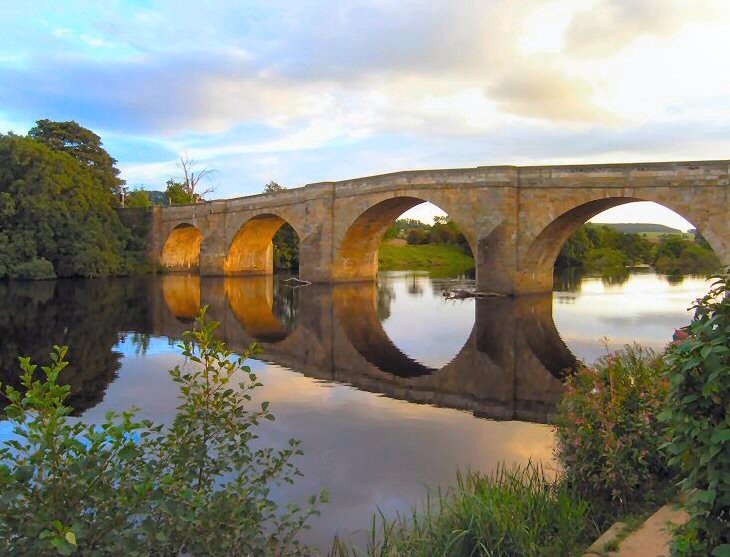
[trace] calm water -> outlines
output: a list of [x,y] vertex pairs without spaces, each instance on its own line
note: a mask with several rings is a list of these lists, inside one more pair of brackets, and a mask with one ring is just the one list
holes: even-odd
[[277,497],[302,501],[326,485],[333,498],[304,540],[327,548],[332,536],[368,528],[371,514],[378,508],[388,515],[407,510],[424,495],[424,487],[450,484],[458,467],[491,471],[498,462],[523,463],[529,459],[551,462],[553,440],[549,424],[561,392],[561,371],[575,364],[576,357],[590,362],[610,348],[635,341],[661,350],[675,329],[689,322],[688,305],[707,290],[707,282],[697,277],[672,282],[653,274],[634,274],[619,281],[561,276],[553,296],[451,301],[443,299],[442,290],[474,286],[468,278],[434,279],[424,274],[391,273],[383,275],[377,285],[289,287],[271,279],[203,279],[173,275],[159,278],[0,284],[0,372],[4,383],[16,378],[16,356],[23,353],[45,363],[51,344],[70,344],[73,366],[65,373],[75,392],[72,402],[84,419],[101,421],[106,411],[138,406],[145,417],[164,422],[174,415],[177,393],[165,371],[182,361],[175,344],[202,304],[210,304],[212,317],[221,322],[220,335],[234,348],[242,349],[256,338],[265,350],[252,365],[264,382],[261,397],[270,401],[277,420],[265,426],[262,437],[267,444],[282,445],[291,437],[302,439],[305,455],[299,462],[305,478]]

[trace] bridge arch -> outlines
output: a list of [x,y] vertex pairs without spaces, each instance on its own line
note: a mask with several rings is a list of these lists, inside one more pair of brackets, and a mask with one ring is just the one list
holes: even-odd
[[226,258],[224,262],[224,274],[229,275],[269,275],[274,273],[274,251],[273,240],[278,231],[285,225],[291,226],[298,238],[302,238],[300,232],[287,220],[278,215],[271,213],[263,213],[252,217],[244,222],[238,230],[228,246]]
[[659,187],[647,187],[618,192],[589,191],[578,194],[574,191],[567,195],[552,193],[553,198],[561,201],[548,203],[540,209],[530,209],[538,204],[527,204],[528,209],[520,216],[524,233],[520,243],[522,247],[518,277],[518,289],[521,293],[551,291],[553,282],[553,267],[563,245],[580,226],[607,209],[634,202],[647,201],[653,202],[673,211],[687,220],[700,232],[723,264],[728,264],[730,255],[723,231],[726,224],[723,214],[725,201],[718,198],[718,204],[700,202],[691,195],[678,196],[675,188]]
[[188,223],[181,223],[171,230],[167,237],[162,249],[160,261],[161,265],[168,270],[173,271],[198,271],[200,264],[200,257],[203,234],[195,225]]
[[366,208],[352,208],[349,214],[356,214],[339,241],[333,265],[333,277],[334,281],[375,280],[378,269],[378,249],[385,233],[402,213],[420,204],[429,202],[446,212],[450,219],[454,220],[467,241],[472,254],[476,257],[476,236],[466,218],[462,218],[459,210],[453,210],[445,196],[423,195],[419,193],[410,193],[371,200]]

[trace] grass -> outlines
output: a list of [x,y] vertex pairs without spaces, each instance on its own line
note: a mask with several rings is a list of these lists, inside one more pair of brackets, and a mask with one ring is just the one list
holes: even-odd
[[529,464],[525,467],[509,469],[502,466],[489,476],[472,472],[457,476],[457,486],[447,491],[429,495],[420,509],[413,509],[410,515],[402,516],[390,521],[381,516],[373,518],[368,544],[364,549],[355,548],[339,540],[335,540],[329,557],[462,556],[487,555],[491,557],[503,557],[521,555],[538,555],[547,557],[577,554],[600,534],[590,517],[590,506],[563,482],[555,481],[539,465]]
[[413,246],[409,245],[400,245],[384,244],[380,246],[378,255],[379,269],[383,271],[400,270],[430,270],[436,268],[447,268],[456,272],[465,272],[474,268],[475,264],[473,257],[465,253],[458,246],[448,245],[430,244]]

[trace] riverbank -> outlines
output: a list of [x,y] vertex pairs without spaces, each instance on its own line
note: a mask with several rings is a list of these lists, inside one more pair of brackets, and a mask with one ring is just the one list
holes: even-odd
[[379,269],[383,271],[404,270],[431,270],[442,271],[447,270],[451,273],[461,274],[475,268],[474,258],[467,254],[460,248],[454,245],[436,244],[414,245],[396,245],[389,243],[385,243],[380,246],[378,255]]

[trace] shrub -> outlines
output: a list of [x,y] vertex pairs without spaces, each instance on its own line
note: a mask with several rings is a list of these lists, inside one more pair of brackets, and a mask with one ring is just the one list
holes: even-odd
[[51,262],[43,258],[36,258],[26,262],[16,264],[8,270],[8,276],[12,279],[39,280],[57,278],[53,266]]
[[661,417],[669,427],[671,441],[665,445],[671,456],[671,462],[681,469],[681,479],[679,485],[685,496],[685,505],[691,520],[676,539],[674,552],[684,555],[730,555],[730,302],[727,279],[721,277],[709,294],[696,302],[693,320],[682,336],[687,338],[675,342],[666,355],[670,387],[666,408]]
[[670,475],[667,459],[659,447],[666,439],[666,435],[657,418],[667,391],[667,382],[662,378],[663,362],[651,351],[635,346],[627,346],[622,350],[604,357],[590,367],[581,367],[567,380],[566,391],[559,407],[557,419],[556,454],[564,469],[566,480],[587,497],[623,508],[644,502],[647,497],[659,491]]
[[619,267],[623,268],[631,263],[630,259],[622,252],[616,248],[601,248],[591,249],[586,256],[586,264],[589,269],[596,270]]
[[[302,451],[293,439],[285,449],[251,448],[260,420],[274,420],[266,402],[248,409],[252,393],[261,384],[244,362],[250,351],[236,359],[223,343],[212,338],[216,324],[206,322],[204,309],[194,331],[186,333],[182,347],[189,364],[169,371],[181,390],[181,406],[169,427],[135,419],[135,412],[109,413],[105,423],[90,425],[68,418],[72,409],[63,404],[71,390],[57,381],[66,364],[66,348],[56,347],[50,366],[43,368],[43,380],[35,377],[36,366],[21,357],[23,392],[7,385],[4,391],[9,401],[4,418],[12,425],[14,437],[0,445],[0,554],[39,555],[79,553],[85,555],[293,555],[305,552],[295,539],[322,498],[312,497],[306,510],[291,504],[282,514],[270,497],[270,487],[277,481],[291,482],[298,471],[290,460]],[[236,389],[231,382],[241,379]]]
[[[502,466],[489,476],[471,472],[465,475],[457,475],[457,486],[443,494],[439,492],[435,504],[428,497],[421,512],[414,509],[410,516],[388,521],[381,516],[382,529],[378,530],[374,517],[370,541],[364,553],[371,556],[387,557],[444,555],[455,556],[488,555],[494,557],[521,555],[560,556],[572,554],[595,535],[588,517],[589,505],[563,483],[552,479],[538,466],[529,463],[525,468],[508,469]],[[339,540],[335,540],[330,554],[334,557],[345,557],[362,553]]]

